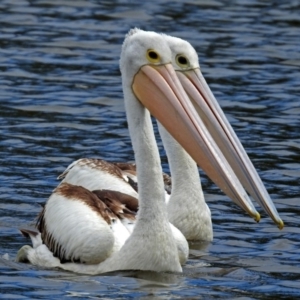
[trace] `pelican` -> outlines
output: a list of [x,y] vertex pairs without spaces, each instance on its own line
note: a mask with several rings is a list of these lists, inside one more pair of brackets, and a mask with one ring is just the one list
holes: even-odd
[[[185,40],[167,35],[163,35],[171,49],[173,66],[185,90],[188,94],[195,108],[227,160],[244,187],[272,219],[279,229],[283,228],[284,224],[277,211],[268,193],[257,172],[240,141],[227,119],[224,113],[205,80],[200,70],[198,56],[194,48]],[[186,226],[181,226],[184,214],[178,214],[178,211],[182,211],[183,207],[177,208],[180,203],[176,197],[180,192],[176,191],[178,185],[174,184],[174,188],[168,206],[169,216],[170,222],[183,232],[186,237],[185,230]],[[181,164],[174,167],[184,171],[189,168],[181,163],[189,161],[189,165],[193,165],[194,172],[190,171],[196,179],[196,169],[193,162],[188,156],[182,148],[177,148],[175,140],[170,136],[168,132],[161,128],[160,135],[167,135],[173,142],[172,149],[168,150],[177,149],[177,154],[169,157],[172,159],[179,155],[180,150],[185,157],[185,160],[178,160],[173,164]],[[188,190],[199,190],[194,182],[194,186],[187,186],[187,182],[183,185],[178,184],[181,190],[185,189]],[[188,201],[195,204],[188,206],[193,208],[201,206],[199,204],[200,198],[193,198]],[[181,179],[176,180],[177,173],[175,171],[172,177],[174,183]],[[171,174],[173,174],[172,167],[173,162],[170,160]],[[183,177],[189,176],[188,172],[184,172]],[[164,143],[165,148],[169,148],[171,141],[166,146]],[[197,220],[193,221],[196,225]],[[186,212],[187,215],[191,214]]]
[[71,262],[63,262],[50,251],[46,245],[41,243],[42,237],[40,233],[34,234],[27,232],[33,240],[33,248],[26,246],[20,249],[18,256],[26,259],[33,264],[44,266],[59,267],[63,269],[82,273],[95,274],[111,271],[133,269],[140,270],[182,272],[175,236],[168,220],[160,160],[151,122],[150,113],[162,124],[197,162],[220,187],[254,219],[259,220],[260,217],[230,166],[191,104],[176,75],[171,63],[171,51],[163,36],[155,33],[136,30],[131,30],[126,37],[122,47],[120,65],[126,112],[129,130],[135,155],[139,188],[139,209],[136,223],[130,235],[118,243],[123,245],[116,251],[116,230],[122,235],[126,229],[108,206],[100,205],[97,195],[83,187],[64,182],[56,188],[46,203],[42,216],[44,229],[48,232],[49,244],[55,244],[55,253],[61,253],[69,257]]

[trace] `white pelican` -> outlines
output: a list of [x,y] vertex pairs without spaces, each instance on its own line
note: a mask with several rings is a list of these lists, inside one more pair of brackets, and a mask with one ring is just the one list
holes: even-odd
[[[172,63],[183,86],[204,123],[244,187],[272,219],[279,229],[283,229],[284,225],[269,195],[256,170],[249,158],[239,139],[227,119],[225,115],[206,82],[200,70],[197,53],[190,43],[182,39],[166,35],[163,35],[167,41],[172,53]],[[177,214],[177,220],[175,217],[175,211],[181,211],[183,207],[176,207],[180,202],[174,198],[181,192],[175,191],[176,185],[174,187],[168,207],[170,222],[183,232],[186,237],[188,236],[184,233],[183,226],[179,226],[181,215]],[[180,184],[180,189],[184,189],[191,190],[197,186],[187,186],[185,181],[185,185]],[[193,209],[198,206],[196,201],[201,200],[194,198],[194,204],[190,206]],[[160,133],[169,136],[168,132],[165,131]],[[189,173],[185,172],[182,177],[187,177]],[[188,161],[188,156],[185,152],[186,159],[181,161]],[[175,167],[185,169],[185,165]],[[173,175],[172,169],[172,164],[170,161],[171,167],[171,174]],[[173,183],[177,180],[172,176]],[[176,155],[179,156],[179,148]],[[172,154],[171,158],[177,157]],[[194,163],[191,160],[190,165]],[[176,161],[177,164],[182,162]],[[172,148],[176,148],[175,144]],[[176,172],[173,173],[176,177]]]
[[[33,248],[25,245],[18,253],[19,258],[28,260],[33,264],[56,267],[77,272],[93,274],[117,270],[135,269],[140,270],[181,272],[181,268],[177,245],[168,220],[159,155],[155,140],[149,110],[156,118],[182,145],[191,156],[196,159],[200,167],[204,167],[211,178],[237,203],[254,218],[258,221],[259,215],[234,173],[191,104],[179,81],[171,64],[171,54],[170,49],[162,36],[152,32],[131,30],[123,43],[120,64],[128,125],[136,160],[139,189],[139,210],[136,224],[130,236],[124,241],[118,241],[124,245],[116,252],[116,231],[120,231],[121,235],[126,232],[126,228],[121,226],[120,220],[106,207],[99,204],[95,194],[82,187],[74,186],[69,183],[63,183],[52,193],[45,206],[43,216],[49,244],[54,244],[58,254],[62,253],[75,262],[63,263],[51,253],[45,244],[41,244],[41,236],[28,233],[33,241]],[[76,264],[76,260],[87,264]]]

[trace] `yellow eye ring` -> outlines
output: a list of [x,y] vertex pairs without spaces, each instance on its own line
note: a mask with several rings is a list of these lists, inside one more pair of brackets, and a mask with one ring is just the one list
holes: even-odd
[[161,58],[160,60],[160,55],[154,50],[153,49],[149,49],[148,51],[147,49],[147,57],[148,61],[152,63],[156,63],[160,62]]
[[190,65],[189,61],[186,56],[182,54],[178,54],[175,59],[176,60],[176,64],[181,68],[186,68],[190,67]]

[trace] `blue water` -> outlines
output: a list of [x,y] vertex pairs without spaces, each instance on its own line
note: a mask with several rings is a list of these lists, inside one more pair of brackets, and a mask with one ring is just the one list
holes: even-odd
[[[295,299],[300,298],[300,231],[299,227],[300,199],[300,101],[300,22],[298,1],[146,1],[98,1],[94,0],[62,1],[49,1],[1,0],[0,5],[0,234],[0,257],[9,255],[9,260],[0,258],[0,299],[61,299],[69,297],[81,299],[98,298],[125,299]],[[56,178],[70,162],[81,157],[98,157],[110,160],[133,161],[133,153],[126,125],[118,61],[122,42],[127,31],[134,26],[147,30],[163,32],[183,38],[191,42],[198,52],[202,71],[247,151],[272,197],[286,225],[280,232],[263,212],[260,224],[254,222],[237,207],[202,173],[202,182],[207,202],[211,209],[214,227],[214,241],[206,245],[198,244],[191,245],[190,256],[182,274],[166,274],[121,272],[103,276],[83,276],[62,271],[42,269],[13,262],[19,247],[30,242],[19,234],[18,227],[33,226],[42,205],[58,183]],[[168,171],[166,156],[159,142],[164,169]]]

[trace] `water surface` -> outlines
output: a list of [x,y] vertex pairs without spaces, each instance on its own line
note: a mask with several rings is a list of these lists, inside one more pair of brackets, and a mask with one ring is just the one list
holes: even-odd
[[[0,259],[0,299],[88,298],[135,299],[295,299],[300,297],[300,239],[299,218],[300,139],[299,135],[300,56],[299,2],[283,3],[276,1],[131,1],[54,1],[46,0],[36,1],[6,0],[0,2],[0,166],[0,256],[9,253],[9,260]],[[14,259],[18,249],[29,241],[20,235],[18,228],[33,225],[42,205],[58,183],[56,177],[74,160],[83,157],[98,157],[110,160],[133,161],[133,155],[124,112],[120,75],[118,64],[121,44],[127,31],[134,26],[178,36],[191,42],[198,52],[203,73],[250,156],[286,224],[285,230],[279,231],[262,211],[262,221],[258,225],[241,211],[202,173],[202,182],[207,202],[211,209],[214,227],[214,241],[206,245],[198,244],[191,245],[190,256],[182,274],[133,273],[129,272],[115,273],[108,276],[86,276],[14,263]],[[166,157],[159,141],[164,170],[169,172]]]

